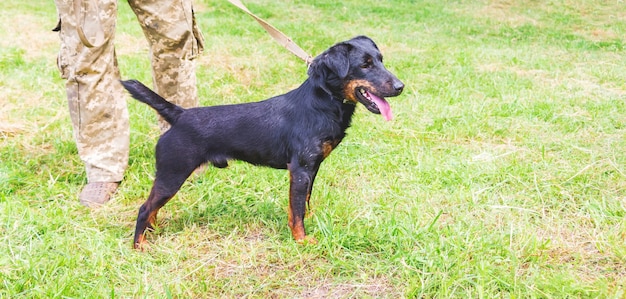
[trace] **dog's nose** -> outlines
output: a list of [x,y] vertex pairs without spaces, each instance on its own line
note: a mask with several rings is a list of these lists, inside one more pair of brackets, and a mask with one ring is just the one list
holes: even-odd
[[397,80],[396,80],[393,85],[393,87],[398,93],[398,94],[402,92],[404,87],[404,85],[401,81]]

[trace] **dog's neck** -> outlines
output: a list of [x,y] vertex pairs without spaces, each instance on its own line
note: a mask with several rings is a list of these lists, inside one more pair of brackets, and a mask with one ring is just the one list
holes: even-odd
[[344,131],[350,126],[352,117],[355,111],[356,103],[352,101],[345,99],[342,97],[338,97],[331,94],[327,93],[327,98],[328,96],[332,102],[338,103],[339,110],[339,114],[341,117],[340,122],[341,126]]
[[317,106],[314,100],[310,104],[319,108],[318,109],[326,110],[329,115],[335,115],[336,117],[335,121],[341,126],[341,129],[345,131],[350,125],[352,117],[356,107],[354,102],[344,100],[342,96],[338,96],[315,84],[308,78],[297,90],[304,92],[306,94],[314,95],[315,98],[325,104]]

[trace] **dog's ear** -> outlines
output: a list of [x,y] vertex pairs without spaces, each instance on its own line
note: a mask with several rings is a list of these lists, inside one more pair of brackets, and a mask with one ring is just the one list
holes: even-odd
[[324,60],[325,64],[332,73],[336,74],[339,78],[344,79],[347,75],[349,68],[349,51],[352,46],[346,43],[342,43],[334,46],[328,50]]
[[346,43],[341,43],[332,47],[314,59],[309,68],[308,73],[309,77],[315,85],[319,86],[327,92],[333,94],[333,90],[341,89],[340,83],[345,79],[348,74],[349,68],[349,51],[352,46]]

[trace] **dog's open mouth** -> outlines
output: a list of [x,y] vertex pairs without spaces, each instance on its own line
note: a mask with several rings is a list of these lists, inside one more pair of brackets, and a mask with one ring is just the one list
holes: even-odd
[[363,88],[358,88],[356,92],[356,96],[359,101],[371,112],[376,114],[380,114],[388,121],[393,119],[391,108],[389,104],[385,99],[374,94]]

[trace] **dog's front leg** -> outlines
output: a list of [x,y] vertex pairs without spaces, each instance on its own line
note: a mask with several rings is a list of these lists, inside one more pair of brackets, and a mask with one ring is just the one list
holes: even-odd
[[304,218],[306,210],[306,205],[309,201],[311,191],[314,179],[319,165],[312,167],[308,167],[290,164],[289,168],[290,176],[289,212],[288,219],[288,223],[292,233],[293,238],[300,243],[305,242],[314,243],[318,242],[314,238],[306,235],[304,225]]

